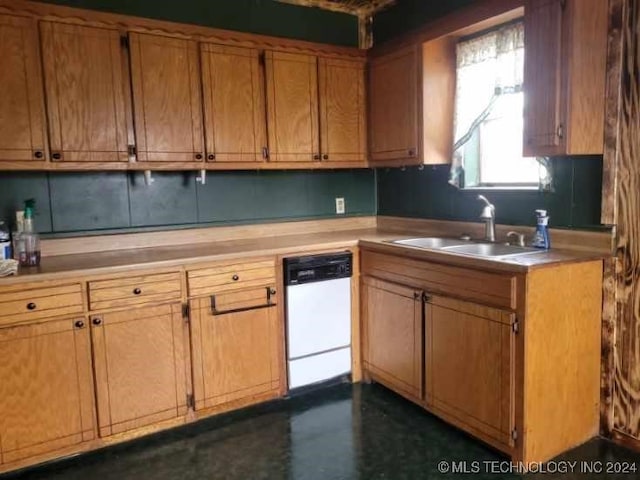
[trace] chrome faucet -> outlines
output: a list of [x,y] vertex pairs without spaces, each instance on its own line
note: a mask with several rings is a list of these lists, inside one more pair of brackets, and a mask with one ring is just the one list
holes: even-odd
[[484,241],[495,242],[496,237],[495,224],[495,206],[489,202],[487,198],[482,195],[478,195],[477,199],[482,201],[486,204],[481,212],[480,219],[485,222],[485,234]]

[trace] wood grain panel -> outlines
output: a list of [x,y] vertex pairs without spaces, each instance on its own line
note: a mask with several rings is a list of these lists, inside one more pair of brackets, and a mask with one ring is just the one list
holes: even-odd
[[93,439],[95,435],[95,421],[92,382],[89,330],[85,324],[80,329],[74,325],[84,320],[68,318],[10,328],[0,329],[0,354],[4,360],[0,363],[0,426],[1,450],[3,461],[8,463]]
[[[566,128],[564,112],[560,105],[563,98],[562,87],[562,78],[564,70],[562,46],[563,42],[563,30],[567,28],[562,0],[526,0],[525,5],[525,46],[526,52],[524,68],[524,93],[525,97],[524,114],[524,155],[531,155],[543,150],[558,153],[562,151],[565,137],[558,134],[560,129]],[[563,18],[565,23],[563,28]]]
[[130,95],[129,82],[123,70],[124,59],[119,31],[49,22],[40,22],[40,29],[42,42],[49,125],[50,143],[54,161],[119,161],[128,162],[127,114],[125,97]]
[[88,283],[89,303],[90,310],[95,310],[159,301],[178,300],[181,296],[181,284],[179,272],[153,274],[104,280],[91,281]]
[[422,292],[366,276],[361,276],[361,308],[365,342],[363,346],[364,367],[368,374],[395,391],[418,401],[423,398],[423,347]]
[[201,77],[197,43],[193,41],[147,34],[130,33],[129,38],[137,149],[137,161],[160,162],[176,161],[189,162],[204,161],[204,144],[202,110]]
[[0,161],[25,161],[37,163],[41,169],[48,155],[46,144],[46,127],[39,46],[36,21],[30,18],[0,15],[0,90]]
[[319,146],[317,57],[308,55],[267,51],[265,55],[268,124],[270,161],[279,162],[311,162],[320,160]]
[[617,214],[616,283],[615,365],[614,408],[614,431],[636,440],[640,439],[640,236],[640,197],[638,193],[640,182],[640,166],[638,160],[640,149],[640,39],[638,34],[640,27],[640,2],[636,0],[626,0],[624,7],[622,30],[623,45],[622,64],[621,107],[618,139],[619,143],[617,173],[616,210]]
[[186,381],[184,365],[184,344],[181,305],[176,303],[91,316],[97,393],[99,430],[102,437],[177,417],[186,414]]
[[0,295],[0,325],[6,325],[39,319],[83,312],[83,304],[82,293],[80,283],[66,285],[54,286],[10,291],[4,290]]
[[421,125],[421,106],[422,101],[421,86],[421,71],[420,50],[417,45],[411,45],[388,54],[372,58],[369,64],[369,106],[370,110],[369,127],[370,161],[378,165],[388,161],[401,161],[405,164],[422,164]]
[[[524,446],[523,461],[537,461],[549,459],[590,439],[598,433],[599,419],[602,290],[602,261],[568,265],[530,272],[527,279],[526,316],[521,329],[527,343],[523,357],[524,377],[524,431],[526,435]],[[571,295],[567,295],[566,286],[571,286]]]
[[364,85],[365,67],[363,62],[324,58],[318,58],[318,65],[320,122],[321,160],[331,162],[354,161],[366,162],[366,132],[365,89]]
[[213,314],[207,299],[191,300],[192,316],[191,328],[193,360],[194,391],[197,410],[209,408],[242,398],[251,398],[271,391],[278,392],[280,385],[279,343],[285,341],[278,326],[277,310],[275,306],[233,313],[217,315]]
[[511,430],[514,424],[513,404],[515,343],[512,325],[515,320],[515,314],[466,302],[435,296],[427,302],[425,315],[431,337],[426,339],[425,359],[429,366],[430,378],[426,379],[433,407],[455,417],[505,445],[512,446]]
[[473,270],[429,262],[417,261],[413,259],[372,252],[364,250],[361,254],[363,274],[418,288],[422,288],[430,292],[446,294],[451,296],[464,298],[486,304],[509,308],[515,308],[515,279],[514,275],[489,273],[479,270]]
[[206,145],[207,161],[224,162],[257,162],[266,160],[265,155],[267,146],[264,75],[259,50],[208,44],[201,44]]

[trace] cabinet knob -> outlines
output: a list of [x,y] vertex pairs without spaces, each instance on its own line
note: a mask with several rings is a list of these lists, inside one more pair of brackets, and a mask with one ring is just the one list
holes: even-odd
[[84,325],[84,321],[80,320],[79,320],[74,323],[75,327],[79,329],[83,328],[85,324]]
[[30,310],[35,310],[37,306],[36,305],[36,304],[32,302],[27,304],[27,309]]
[[94,318],[92,321],[93,324],[97,326],[101,324],[102,323],[102,319],[100,318]]
[[327,154],[325,154],[321,157],[325,160],[328,160],[329,159],[329,155]]
[[313,154],[313,160],[320,160],[320,155],[318,154]]
[[52,159],[57,160],[61,160],[62,158],[62,154],[59,152],[56,152],[52,153]]
[[216,157],[215,154],[208,154],[207,159],[210,160],[215,160]]
[[197,160],[201,160],[203,157],[202,153],[196,153],[195,155],[195,159]]
[[44,154],[42,151],[38,150],[37,150],[35,151],[34,152],[34,156],[36,159],[40,159],[43,158]]
[[239,280],[239,276],[236,274],[235,273],[232,277],[233,282],[234,281],[238,281]]
[[143,291],[139,288],[134,288],[133,293],[133,294],[138,295],[140,295],[142,292]]

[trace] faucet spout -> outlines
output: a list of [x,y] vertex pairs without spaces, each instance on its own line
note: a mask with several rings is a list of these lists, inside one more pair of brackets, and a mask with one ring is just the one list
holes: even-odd
[[485,234],[484,241],[495,242],[496,237],[495,226],[495,207],[486,197],[479,194],[477,198],[485,203],[485,205],[480,215],[480,219],[484,221],[485,225]]

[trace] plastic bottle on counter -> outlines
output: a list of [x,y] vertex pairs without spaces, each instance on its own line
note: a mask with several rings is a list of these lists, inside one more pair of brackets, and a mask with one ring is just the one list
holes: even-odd
[[21,236],[22,249],[19,258],[20,265],[25,266],[35,266],[39,265],[41,256],[39,236],[35,229],[34,223],[35,205],[35,200],[31,199],[25,201],[24,220],[23,231],[20,236]]
[[0,221],[0,260],[7,260],[12,258],[12,248],[9,229],[4,221]]
[[550,244],[549,232],[548,227],[549,217],[546,210],[539,209],[535,211],[537,223],[536,230],[532,242],[532,246],[536,248],[546,249],[550,249],[551,245]]

